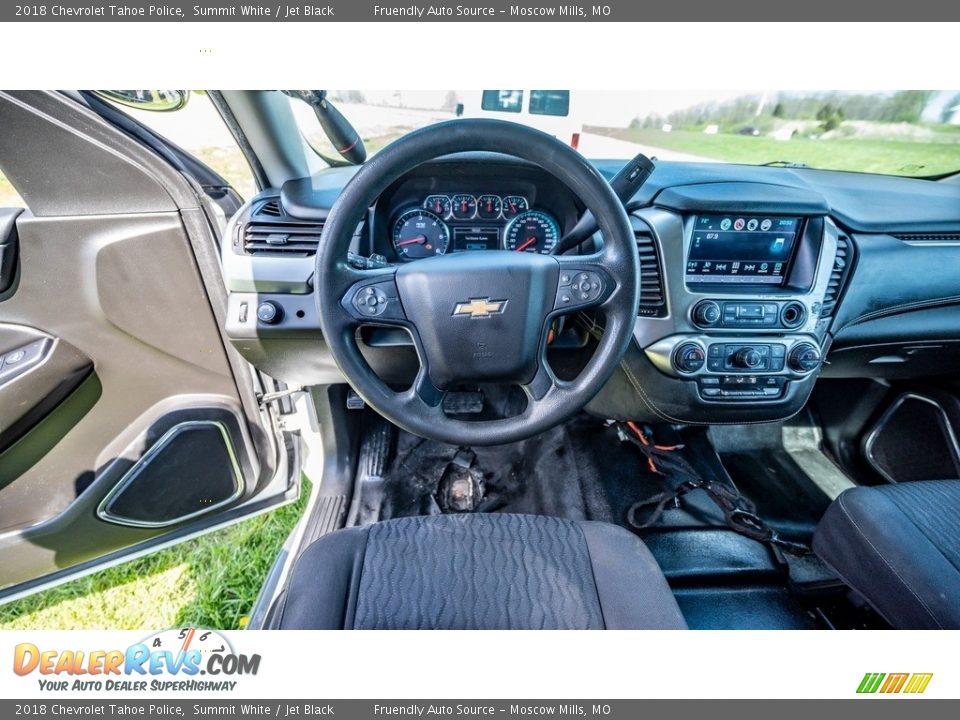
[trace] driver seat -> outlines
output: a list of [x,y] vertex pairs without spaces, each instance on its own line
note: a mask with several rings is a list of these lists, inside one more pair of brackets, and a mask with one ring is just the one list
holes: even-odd
[[466,514],[400,518],[330,533],[311,544],[296,561],[284,595],[274,604],[267,626],[285,629],[686,629],[686,624],[659,566],[643,543],[623,528],[601,522],[573,521],[544,516],[501,514]]

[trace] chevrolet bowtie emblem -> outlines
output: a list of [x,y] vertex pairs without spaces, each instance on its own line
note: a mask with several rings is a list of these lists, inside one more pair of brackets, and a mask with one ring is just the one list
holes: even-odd
[[494,301],[487,298],[471,298],[469,302],[462,302],[456,304],[453,314],[455,316],[469,316],[472,318],[482,318],[497,314],[501,314],[504,310],[507,303],[506,299]]

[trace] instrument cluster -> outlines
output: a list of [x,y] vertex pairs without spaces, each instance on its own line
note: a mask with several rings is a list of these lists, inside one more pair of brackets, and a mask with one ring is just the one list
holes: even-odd
[[531,208],[527,196],[515,195],[461,193],[429,194],[419,204],[401,207],[394,215],[391,225],[391,240],[398,257],[403,260],[414,260],[450,252],[498,250],[549,254],[560,238],[560,226],[553,214],[541,209]]

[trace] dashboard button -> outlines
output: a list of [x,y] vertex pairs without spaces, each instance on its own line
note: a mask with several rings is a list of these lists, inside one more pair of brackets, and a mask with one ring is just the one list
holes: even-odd
[[795,371],[804,373],[811,372],[819,367],[821,359],[820,352],[818,348],[810,343],[800,343],[791,350],[788,360],[790,367]]
[[257,316],[260,321],[269,324],[275,324],[281,322],[283,315],[283,310],[279,305],[271,301],[264,301],[257,307]]
[[691,373],[698,371],[703,367],[706,358],[703,349],[699,345],[692,343],[684,343],[675,351],[674,360],[675,366],[680,372]]
[[715,301],[706,300],[700,302],[694,307],[693,316],[694,322],[699,325],[708,327],[714,325],[720,321],[723,315],[720,307]]

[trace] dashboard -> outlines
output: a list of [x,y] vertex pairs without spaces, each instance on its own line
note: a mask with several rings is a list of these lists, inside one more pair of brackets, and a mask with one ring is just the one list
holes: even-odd
[[[787,418],[803,408],[819,376],[892,377],[952,371],[960,362],[960,281],[942,268],[960,266],[960,184],[822,171],[715,164],[661,163],[628,206],[641,260],[641,296],[633,343],[618,371],[587,408],[601,417],[682,423],[760,422]],[[563,184],[529,164],[492,153],[439,159],[403,177],[380,196],[352,241],[351,252],[391,263],[408,263],[437,254],[487,251],[547,253],[576,223],[584,209]],[[227,335],[250,363],[283,381],[304,385],[340,382],[339,372],[325,351],[311,289],[315,250],[326,214],[355,169],[334,168],[255,197],[230,221],[221,253],[228,292]],[[375,329],[361,338],[368,363],[389,382],[405,382],[416,372],[417,353],[402,332]],[[590,323],[570,322],[547,351],[551,365],[577,367],[577,357],[590,351]],[[597,161],[598,171],[611,178],[623,163]],[[588,252],[603,239],[596,235],[581,251]],[[262,316],[258,312],[267,303],[276,309]]]

